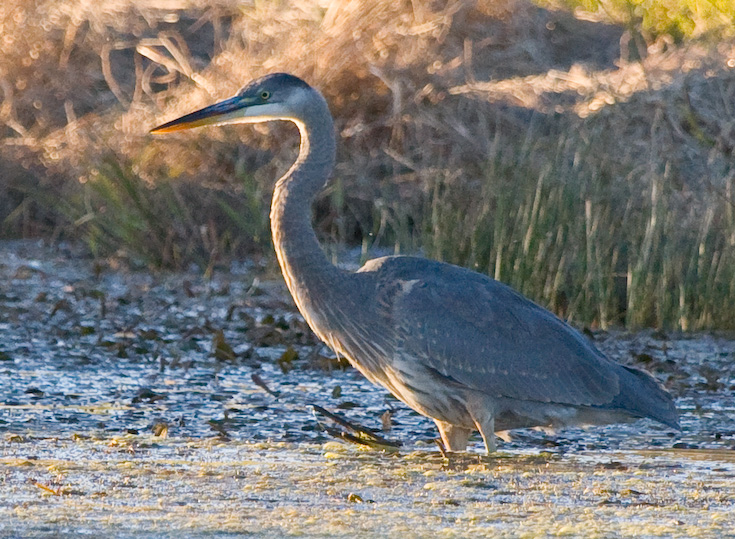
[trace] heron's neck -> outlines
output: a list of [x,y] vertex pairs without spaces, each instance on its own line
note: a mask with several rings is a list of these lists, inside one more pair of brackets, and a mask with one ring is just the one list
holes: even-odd
[[270,215],[272,236],[277,255],[286,283],[300,310],[315,331],[315,311],[322,311],[325,306],[316,302],[328,301],[339,292],[340,284],[344,278],[343,272],[330,263],[319,245],[311,223],[311,205],[316,195],[324,186],[334,166],[336,144],[332,119],[326,104],[313,109],[297,124],[301,133],[301,142],[299,156],[292,168],[277,183],[274,192]]

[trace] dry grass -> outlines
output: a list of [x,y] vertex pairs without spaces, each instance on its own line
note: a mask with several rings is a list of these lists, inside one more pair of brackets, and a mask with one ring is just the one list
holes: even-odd
[[145,133],[157,123],[229,95],[248,80],[268,72],[289,70],[323,90],[337,119],[341,143],[335,179],[316,206],[316,223],[326,241],[389,246],[471,266],[494,275],[573,319],[602,326],[621,323],[685,328],[734,327],[735,311],[735,241],[733,149],[735,145],[735,42],[707,46],[694,41],[678,46],[662,34],[631,53],[631,27],[577,18],[562,11],[547,11],[520,0],[439,3],[400,1],[211,2],[203,9],[196,2],[129,0],[105,3],[105,10],[86,0],[13,1],[0,6],[1,35],[0,171],[5,179],[0,206],[6,233],[83,235],[100,256],[123,249],[153,265],[179,265],[195,260],[208,267],[225,257],[267,252],[267,207],[272,181],[294,158],[296,132],[288,126],[211,130],[154,140]]

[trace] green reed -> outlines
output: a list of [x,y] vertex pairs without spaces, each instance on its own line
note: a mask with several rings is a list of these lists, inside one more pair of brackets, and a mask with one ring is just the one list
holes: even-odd
[[63,212],[73,224],[73,235],[81,235],[95,256],[103,256],[123,252],[132,259],[151,267],[181,268],[192,262],[207,270],[223,258],[261,250],[269,240],[267,220],[267,211],[260,188],[250,176],[241,175],[239,183],[231,186],[235,192],[210,189],[183,181],[164,179],[153,184],[145,181],[127,167],[115,161],[108,161],[94,173],[75,195],[64,202]]
[[664,160],[653,162],[647,170],[608,162],[598,154],[604,141],[559,133],[554,145],[540,139],[527,147],[510,141],[490,156],[484,176],[470,182],[449,171],[434,178],[427,192],[422,219],[412,219],[420,224],[423,250],[427,256],[473,268],[506,283],[572,321],[604,328],[623,325],[633,328],[651,326],[692,330],[712,327],[735,329],[735,255],[732,199],[704,189],[697,193],[682,193],[672,164]]

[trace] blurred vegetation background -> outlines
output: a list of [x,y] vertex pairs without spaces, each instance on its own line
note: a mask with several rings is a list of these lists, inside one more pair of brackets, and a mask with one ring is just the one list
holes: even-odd
[[304,78],[325,93],[337,121],[340,148],[335,176],[315,207],[315,226],[336,260],[336,245],[361,246],[365,257],[384,251],[413,253],[464,265],[498,278],[570,320],[595,326],[735,329],[735,4],[730,0],[376,0],[212,1],[176,0],[5,0],[0,7],[0,228],[2,236],[83,240],[100,263],[118,261],[163,268],[197,267],[209,271],[237,257],[271,257],[267,210],[274,181],[295,159],[297,131],[288,125],[211,129],[155,139],[146,133],[152,126],[232,94],[244,83],[267,72],[288,71]]

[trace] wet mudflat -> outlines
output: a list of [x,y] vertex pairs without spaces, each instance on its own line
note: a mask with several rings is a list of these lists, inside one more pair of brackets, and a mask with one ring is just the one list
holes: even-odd
[[[595,343],[616,360],[648,368],[673,391],[682,414],[683,433],[675,433],[650,421],[549,433],[533,430],[516,431],[497,456],[483,458],[481,440],[477,436],[471,454],[444,459],[431,440],[437,435],[432,424],[340,364],[314,340],[277,282],[258,281],[259,268],[242,266],[206,279],[196,275],[178,275],[96,269],[71,249],[46,249],[34,243],[0,243],[0,536],[115,536],[120,537],[291,536],[418,537],[422,536],[735,537],[735,339],[715,335],[594,334]],[[333,424],[312,410],[314,403],[365,427],[380,430],[385,412],[393,411],[385,437],[404,443],[400,451],[386,452],[337,441],[321,427]]]

